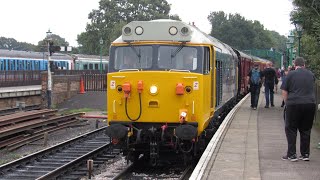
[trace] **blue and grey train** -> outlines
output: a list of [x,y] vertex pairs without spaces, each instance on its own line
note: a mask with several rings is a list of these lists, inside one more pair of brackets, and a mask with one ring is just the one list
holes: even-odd
[[[46,53],[42,52],[19,51],[15,50],[8,50],[0,49],[0,71],[12,71],[33,70],[47,70],[47,62],[48,62]],[[73,69],[73,57],[65,54],[56,53],[50,57],[53,63],[53,67],[57,69],[60,69],[69,70]]]

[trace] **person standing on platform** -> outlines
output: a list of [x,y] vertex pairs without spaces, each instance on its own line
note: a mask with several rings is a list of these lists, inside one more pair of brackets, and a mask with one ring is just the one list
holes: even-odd
[[274,90],[275,84],[279,83],[278,82],[278,78],[277,78],[275,70],[272,67],[272,63],[270,62],[268,62],[266,66],[266,67],[262,73],[262,74],[264,78],[265,94],[266,103],[265,108],[269,108],[269,102],[271,103],[271,107],[274,107]]
[[[284,86],[286,81],[286,77],[288,74],[288,70],[284,70],[284,75],[282,77],[282,83],[280,89],[283,89]],[[282,108],[283,106],[284,108],[285,104],[284,98],[281,105]]]
[[252,107],[255,111],[257,109],[258,101],[259,100],[260,88],[262,84],[262,74],[260,70],[259,69],[259,64],[255,62],[254,67],[249,73],[247,77],[248,84],[250,85],[251,101],[251,109]]
[[305,60],[299,56],[295,61],[295,70],[289,72],[286,78],[286,82],[282,88],[282,94],[285,101],[286,106],[285,119],[285,131],[287,139],[288,146],[286,155],[281,158],[284,160],[297,161],[298,159],[296,153],[296,144],[297,130],[299,130],[300,136],[300,150],[301,156],[298,158],[305,161],[309,161],[310,149],[310,136],[314,117],[316,108],[314,88],[315,84],[315,76],[309,70],[305,69]]

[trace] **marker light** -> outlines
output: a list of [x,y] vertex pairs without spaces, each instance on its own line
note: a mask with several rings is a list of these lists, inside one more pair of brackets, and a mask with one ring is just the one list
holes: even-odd
[[143,30],[144,31],[142,27],[140,26],[139,26],[135,28],[135,32],[138,36],[139,35],[143,34]]
[[179,30],[175,27],[173,26],[169,28],[169,31],[170,35],[176,35],[178,31]]
[[153,95],[157,94],[158,90],[157,86],[153,85],[150,87],[150,93]]
[[126,35],[130,35],[131,33],[131,28],[129,27],[125,27],[124,30],[124,34]]
[[188,35],[189,31],[190,30],[186,27],[183,27],[181,30],[182,35]]

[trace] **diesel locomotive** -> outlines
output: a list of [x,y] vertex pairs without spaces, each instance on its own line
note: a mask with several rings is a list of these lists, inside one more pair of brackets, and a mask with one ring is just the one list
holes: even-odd
[[183,156],[185,160],[201,153],[221,122],[220,121],[240,98],[247,93],[247,86],[245,78],[255,61],[261,62],[261,68],[267,62],[239,51],[201,31],[196,27],[180,21],[170,20],[154,20],[152,21],[134,21],[122,27],[122,35],[113,42],[110,48],[110,55],[108,71],[107,103],[108,107],[108,126],[106,132],[114,145],[120,147],[129,160],[134,161],[142,154],[150,159],[151,163],[155,165],[163,153],[170,152]]

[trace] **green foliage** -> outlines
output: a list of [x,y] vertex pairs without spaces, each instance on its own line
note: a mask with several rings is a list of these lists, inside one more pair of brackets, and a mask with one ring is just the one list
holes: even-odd
[[[59,36],[60,35],[53,34],[52,33],[51,38],[55,46],[69,46],[69,43],[65,40],[66,39]],[[44,40],[39,41],[37,47],[36,46],[36,51],[40,52],[47,51],[47,43],[46,39],[42,39]]]
[[[295,5],[295,10],[291,12],[291,20],[292,22],[296,21],[300,21],[303,30],[302,34],[301,43],[301,56],[307,60],[306,65],[311,69],[318,79],[320,78],[320,63],[319,59],[320,55],[319,49],[320,50],[320,0],[293,0],[293,4]],[[296,48],[299,45],[295,44]]]
[[156,19],[162,19],[166,18],[179,19],[179,15],[169,15],[170,10],[170,6],[166,0],[100,0],[99,5],[99,9],[91,11],[88,17],[91,21],[91,23],[87,24],[86,31],[79,35],[77,40],[80,45],[80,49],[81,53],[88,54],[94,54],[98,55],[100,52],[100,46],[99,41],[101,37],[104,42],[102,47],[103,55],[107,55],[110,44],[114,40],[121,35],[121,30],[124,25],[132,21],[146,21]]
[[[10,38],[0,37],[0,49],[21,50],[19,51],[33,51],[40,52],[47,51],[47,44],[45,40],[45,39],[39,41],[37,46],[29,43],[23,42],[19,42],[12,38]],[[54,45],[59,46],[69,46],[69,43],[63,38],[58,35],[54,34],[52,34],[51,37],[54,43]],[[75,48],[75,52],[78,52],[77,48],[76,50]]]
[[240,50],[251,49],[269,49],[272,47],[278,51],[284,52],[286,47],[285,48],[286,37],[281,35],[275,31],[271,31],[265,30],[264,26],[258,21],[253,21],[247,20],[243,17],[238,14],[230,14],[228,15],[221,11],[218,12],[211,12],[208,19],[212,26],[212,29],[210,35]]
[[313,72],[318,79],[319,79],[320,75],[319,56],[320,58],[320,45],[318,42],[317,44],[317,39],[313,36],[305,34],[304,34],[301,39],[303,45],[301,51],[302,49],[303,54],[302,55],[306,60],[306,64],[309,69]]
[[18,50],[25,51],[34,51],[36,48],[36,46],[32,44],[24,42],[19,42],[12,38],[10,38],[0,37],[0,49]]

